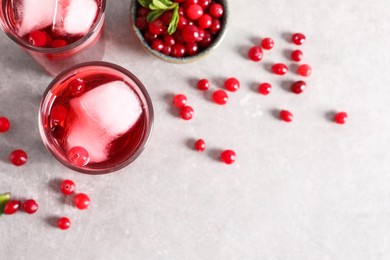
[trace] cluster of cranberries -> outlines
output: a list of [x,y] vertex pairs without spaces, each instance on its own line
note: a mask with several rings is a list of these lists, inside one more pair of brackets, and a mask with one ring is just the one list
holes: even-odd
[[4,209],[4,214],[6,215],[10,215],[15,214],[18,210],[22,208],[24,211],[25,212],[29,214],[33,214],[37,211],[39,206],[38,205],[36,201],[32,199],[28,199],[22,203],[20,200],[10,200],[5,204]]
[[[75,207],[81,210],[83,210],[87,209],[90,205],[90,199],[88,195],[84,193],[78,193],[74,195],[73,202]],[[63,194],[67,196],[72,195],[75,191],[76,187],[75,183],[71,180],[65,180],[60,184],[60,189]],[[62,217],[57,220],[57,224],[58,228],[64,230],[68,229],[71,225],[71,222],[69,218],[64,216],[65,217]]]
[[[9,156],[9,158],[10,162],[16,166],[21,166],[25,164],[27,162],[28,158],[27,154],[24,150],[18,149],[13,151],[12,151]],[[8,132],[11,126],[10,121],[5,117],[0,117],[0,133],[4,133]]]
[[172,11],[166,11],[158,18],[152,22],[148,23],[146,18],[150,10],[140,6],[137,11],[137,16],[135,22],[136,27],[140,30],[144,38],[153,50],[160,52],[168,56],[179,58],[186,56],[193,56],[210,46],[215,38],[221,30],[221,19],[224,14],[224,7],[216,1],[208,0],[173,0],[179,4],[179,16],[177,25],[177,29],[171,36],[167,30],[173,15]]
[[[275,44],[273,38],[266,38],[262,39],[259,46],[254,46],[249,49],[248,54],[249,59],[253,61],[257,62],[262,60],[264,55],[263,49],[266,50],[271,50]],[[306,81],[300,80],[292,83],[290,88],[291,92],[298,95],[304,92],[307,86]],[[283,63],[275,63],[271,68],[271,70],[274,74],[282,76],[288,72],[288,66]],[[308,77],[312,74],[312,69],[310,65],[306,64],[300,64],[297,68],[296,72],[299,76],[304,77]],[[306,36],[301,33],[294,33],[291,38],[291,42],[296,45],[302,45],[306,40]],[[265,82],[258,85],[258,92],[263,95],[267,95],[272,91],[272,87],[270,83]],[[293,115],[290,111],[286,110],[281,110],[279,114],[280,119],[286,122],[293,122]],[[334,121],[339,124],[344,124],[348,117],[346,112],[339,112],[334,115]],[[291,52],[291,60],[294,62],[301,62],[303,58],[303,52],[298,49]]]

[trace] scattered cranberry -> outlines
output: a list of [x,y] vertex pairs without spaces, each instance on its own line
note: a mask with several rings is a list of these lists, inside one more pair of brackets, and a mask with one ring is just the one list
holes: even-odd
[[227,90],[233,92],[237,91],[240,87],[240,83],[238,79],[233,77],[232,78],[228,78],[225,82],[224,85]]
[[346,112],[339,112],[335,114],[334,121],[338,124],[345,124],[348,118],[348,116]]
[[288,69],[288,68],[285,64],[279,63],[272,65],[272,70],[274,74],[281,75],[285,75],[287,73]]
[[180,109],[180,114],[181,118],[185,120],[189,120],[193,118],[194,112],[193,108],[190,106],[185,106]]
[[181,94],[178,94],[174,96],[173,101],[173,105],[178,108],[180,108],[184,107],[187,103],[187,97],[185,95]]
[[84,92],[85,88],[85,84],[83,80],[78,78],[70,82],[68,87],[70,92],[72,96],[76,97],[81,96]]
[[256,46],[254,46],[250,48],[248,52],[248,56],[252,61],[256,61],[256,62],[261,60],[263,57],[263,52],[261,48],[262,47]]
[[24,165],[27,161],[28,157],[25,151],[24,151],[20,149],[12,152],[9,157],[11,163],[15,165],[16,166],[20,166]]
[[292,52],[291,55],[291,59],[296,62],[300,62],[303,58],[303,52],[300,50],[296,50]]
[[62,217],[58,219],[57,224],[58,228],[63,229],[61,230],[66,230],[70,228],[71,224],[71,222],[69,218],[65,217]]
[[187,8],[186,13],[187,17],[192,20],[196,20],[200,18],[203,14],[203,9],[200,5],[196,4],[192,4]]
[[298,82],[294,82],[291,86],[291,91],[296,94],[301,94],[305,89],[307,85],[306,84],[304,81],[296,81]]
[[293,43],[297,45],[301,45],[305,42],[306,38],[304,34],[300,33],[297,33],[293,34],[291,39]]
[[23,203],[23,208],[26,213],[30,214],[34,214],[38,209],[38,205],[35,200],[31,199],[27,200]]
[[196,141],[194,146],[196,151],[201,152],[205,151],[206,147],[205,141],[202,139],[200,139]]
[[79,193],[75,195],[74,200],[74,204],[78,209],[83,210],[88,208],[90,204],[90,200],[89,196],[84,193]]
[[4,210],[4,214],[9,215],[11,215],[17,212],[19,209],[21,205],[21,202],[17,200],[9,200],[5,205]]
[[286,122],[292,122],[293,118],[293,114],[289,111],[285,110],[281,110],[280,115],[280,119]]
[[270,50],[274,47],[274,40],[271,38],[264,38],[261,42],[261,46],[263,49]]
[[199,90],[205,91],[209,89],[210,85],[209,81],[206,79],[202,79],[198,81],[197,86]]
[[47,41],[47,39],[46,34],[40,31],[34,31],[29,34],[28,40],[30,44],[36,47],[42,47],[46,45]]
[[60,186],[60,188],[61,192],[65,195],[70,195],[74,193],[75,189],[75,183],[71,180],[68,179],[63,181],[62,182]]
[[88,151],[82,147],[78,146],[75,146],[69,150],[67,155],[70,162],[76,166],[82,167],[83,166],[87,165],[90,159]]
[[215,18],[219,18],[223,15],[224,11],[224,10],[221,4],[215,3],[214,3],[210,5],[209,10],[211,16]]
[[213,100],[216,104],[223,105],[225,105],[226,104],[228,100],[228,96],[226,92],[223,90],[216,90],[213,94],[212,96]]
[[59,39],[54,40],[51,44],[51,47],[55,48],[59,48],[64,47],[68,44],[67,43],[65,40]]
[[10,128],[10,123],[8,119],[9,118],[4,117],[0,117],[0,133],[4,133],[8,131]]
[[229,164],[229,165],[234,163],[236,159],[236,153],[232,150],[226,150],[221,153],[221,159],[224,163]]
[[258,88],[258,92],[263,95],[268,95],[271,91],[272,87],[271,84],[267,83],[261,83]]
[[51,120],[58,122],[62,122],[66,119],[67,113],[67,109],[62,105],[55,105],[52,109],[50,116]]
[[312,71],[311,67],[307,64],[303,64],[298,67],[297,72],[298,74],[305,77],[309,77],[311,75]]

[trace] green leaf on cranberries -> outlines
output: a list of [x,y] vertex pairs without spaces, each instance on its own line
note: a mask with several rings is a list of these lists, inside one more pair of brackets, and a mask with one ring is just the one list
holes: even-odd
[[0,215],[3,214],[5,205],[10,199],[11,195],[11,193],[7,193],[0,195]]
[[167,30],[170,35],[172,35],[176,30],[178,25],[179,19],[179,12],[178,14],[179,5],[176,5],[173,11],[171,20],[170,22]]
[[164,13],[165,10],[154,10],[150,12],[149,12],[147,16],[147,22],[151,22],[155,20]]
[[150,9],[155,10],[161,9],[162,10],[167,10],[169,7],[169,5],[165,5],[162,1],[158,0],[153,0],[151,5],[150,6],[149,5]]
[[146,8],[149,8],[149,5],[154,1],[150,0],[138,0],[138,3],[142,6]]

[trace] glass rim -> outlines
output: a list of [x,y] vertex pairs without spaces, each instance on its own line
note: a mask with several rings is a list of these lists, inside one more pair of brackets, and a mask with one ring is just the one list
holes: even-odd
[[[70,169],[84,174],[95,175],[107,174],[118,171],[132,163],[144,150],[150,139],[154,124],[154,110],[150,96],[147,90],[141,81],[132,73],[128,70],[118,65],[109,62],[101,61],[92,61],[78,64],[70,67],[62,72],[53,79],[43,94],[39,105],[38,122],[40,135],[44,145],[57,161]],[[144,111],[147,113],[146,122],[147,126],[140,140],[141,141],[134,153],[130,156],[126,158],[121,162],[110,167],[102,169],[86,169],[86,168],[73,165],[56,154],[56,149],[53,149],[51,145],[49,145],[47,133],[43,127],[43,118],[45,117],[42,113],[46,98],[51,89],[59,82],[67,77],[71,73],[76,70],[82,68],[93,67],[91,66],[103,67],[119,71],[128,77],[133,81],[145,100],[147,107]]]
[[[25,41],[20,38],[22,37],[17,36],[10,25],[8,19],[5,19],[4,24],[0,22],[0,26],[8,28],[3,28],[4,32],[6,33],[8,37],[19,45],[28,50],[44,54],[59,54],[73,49],[80,46],[88,40],[101,26],[104,22],[105,13],[106,7],[106,0],[101,0],[101,6],[99,9],[99,13],[97,18],[93,25],[88,32],[88,33],[78,40],[70,44],[63,47],[55,48],[36,47],[31,45]],[[5,0],[8,1],[10,0]]]

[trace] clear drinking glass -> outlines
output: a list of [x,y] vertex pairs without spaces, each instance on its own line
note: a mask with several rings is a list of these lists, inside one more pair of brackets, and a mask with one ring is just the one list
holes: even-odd
[[144,148],[150,136],[153,123],[153,107],[147,91],[143,85],[132,73],[121,67],[110,63],[97,61],[80,64],[72,67],[61,73],[51,82],[43,96],[39,111],[39,126],[41,137],[45,146],[59,162],[73,170],[89,174],[100,174],[114,172],[128,165],[138,157]]
[[[74,37],[72,36],[62,35],[62,39],[69,40],[69,44],[65,45],[56,43],[56,47],[49,46],[39,47],[33,44],[29,40],[29,34],[21,36],[16,32],[16,17],[19,17],[12,4],[22,0],[0,0],[0,25],[4,32],[15,42],[20,46],[48,73],[54,76],[70,66],[83,62],[95,60],[100,60],[103,58],[105,45],[103,38],[105,15],[106,0],[95,0],[97,4],[98,9],[92,25],[86,34],[81,34]],[[28,0],[30,6],[39,6],[33,8],[39,8],[40,3]],[[26,17],[26,27],[28,27],[28,23],[32,18],[29,20]],[[79,24],[75,23],[75,26],[81,26],[82,20]],[[36,19],[41,19],[38,14]],[[55,0],[48,0],[50,3]],[[46,0],[41,0],[38,2],[43,2]],[[76,2],[81,0],[72,0]],[[56,4],[59,5],[59,0]],[[54,20],[53,27],[54,29]]]

